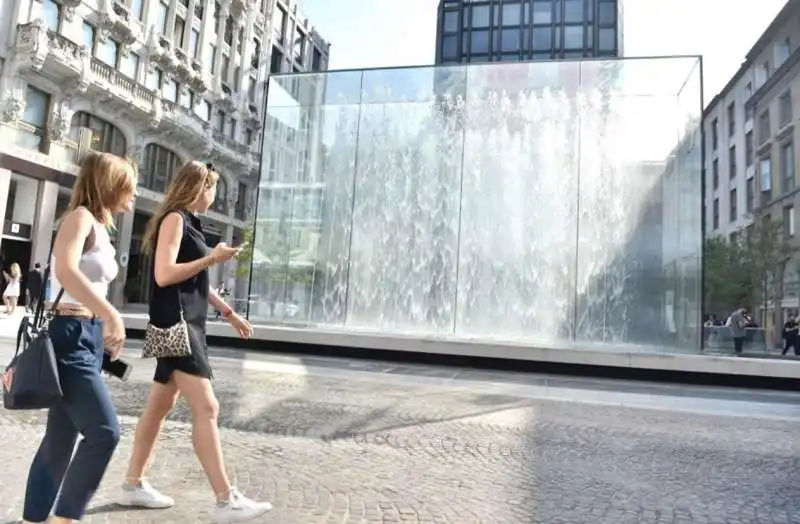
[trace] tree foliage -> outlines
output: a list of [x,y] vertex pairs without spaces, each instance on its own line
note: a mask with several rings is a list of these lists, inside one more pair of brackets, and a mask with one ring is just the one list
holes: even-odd
[[236,276],[248,276],[250,272],[254,251],[255,230],[254,226],[244,230],[242,242],[246,244],[245,249],[242,250],[235,258],[237,262]]
[[[757,220],[751,225],[738,231],[728,239],[720,237],[710,238],[705,241],[704,258],[704,303],[706,312],[725,316],[738,307],[761,308],[766,311],[774,304],[780,304],[783,293],[783,281],[787,265],[797,250],[789,241],[782,223],[764,217]],[[772,308],[774,325],[780,325],[780,307]]]

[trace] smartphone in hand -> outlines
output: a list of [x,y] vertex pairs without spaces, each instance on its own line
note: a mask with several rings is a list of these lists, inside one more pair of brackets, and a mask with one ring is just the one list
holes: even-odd
[[123,359],[119,359],[112,361],[108,354],[104,353],[103,357],[102,370],[103,371],[123,381],[127,381],[132,370],[132,365]]

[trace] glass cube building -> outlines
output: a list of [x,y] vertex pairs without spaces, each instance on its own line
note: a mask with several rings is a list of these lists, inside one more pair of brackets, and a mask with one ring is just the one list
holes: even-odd
[[700,349],[702,257],[701,90],[699,57],[665,58],[482,64],[413,68],[339,71],[317,74],[273,75],[270,81],[251,276],[249,316],[253,321],[330,332],[333,346],[336,331],[433,340],[493,341],[556,348],[595,347],[696,351]]
[[586,58],[591,57],[622,57],[622,21],[621,0],[439,0],[435,63],[442,64]]

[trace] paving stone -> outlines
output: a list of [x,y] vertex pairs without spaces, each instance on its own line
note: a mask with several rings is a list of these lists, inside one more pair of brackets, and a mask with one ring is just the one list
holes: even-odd
[[[413,383],[364,371],[346,378],[322,372],[306,375],[248,368],[241,360],[215,359],[215,389],[220,399],[223,445],[231,478],[247,495],[273,501],[275,510],[258,522],[295,524],[448,523],[638,524],[717,523],[800,523],[800,422],[704,415],[483,394],[466,389]],[[154,511],[127,511],[113,504],[129,454],[135,422],[145,402],[153,364],[139,360],[130,382],[109,381],[123,424],[123,440],[85,522],[178,524],[208,521],[211,491],[192,451],[189,411],[181,401],[165,427],[150,475],[152,483],[179,500],[174,509]],[[0,477],[0,522],[12,522],[19,517],[27,469],[43,431],[44,413],[1,412],[0,427],[5,443],[0,452],[5,474]]]

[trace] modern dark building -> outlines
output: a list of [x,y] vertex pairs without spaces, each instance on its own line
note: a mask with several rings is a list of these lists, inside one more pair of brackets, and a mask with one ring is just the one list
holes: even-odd
[[592,57],[622,57],[622,21],[621,0],[440,0],[438,10],[436,64],[536,60],[569,59]]

